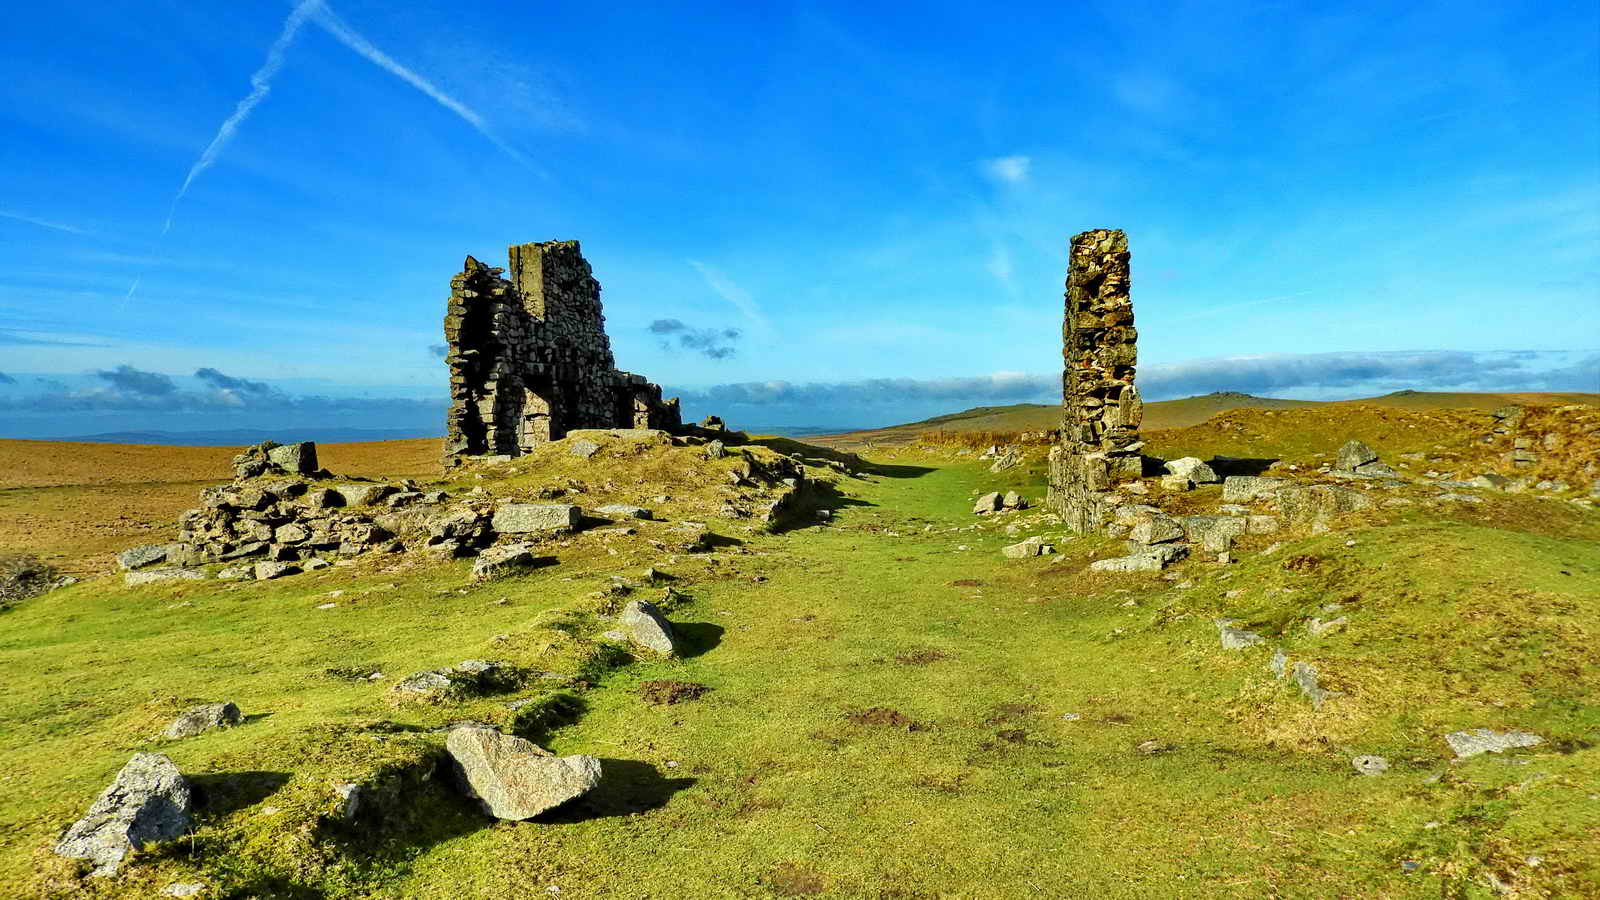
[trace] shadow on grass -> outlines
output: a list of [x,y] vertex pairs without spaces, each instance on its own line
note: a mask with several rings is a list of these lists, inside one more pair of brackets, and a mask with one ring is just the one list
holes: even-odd
[[1224,478],[1237,475],[1248,476],[1258,476],[1266,472],[1271,465],[1279,460],[1275,458],[1241,458],[1222,456],[1217,456],[1209,460],[1208,464],[1218,476]]
[[572,824],[597,819],[633,815],[663,807],[674,793],[696,784],[697,778],[667,778],[654,766],[641,761],[601,758],[602,777],[599,784],[586,795],[568,804],[535,817],[531,821],[544,824]]
[[719,646],[725,630],[722,626],[711,623],[675,622],[672,627],[675,635],[680,638],[679,657],[686,659],[700,656]]
[[779,452],[804,458],[823,459],[842,464],[853,472],[889,478],[915,478],[933,472],[935,468],[912,465],[891,465],[872,462],[856,454],[811,444],[789,438],[777,437],[754,437],[748,443],[767,447]]
[[195,795],[195,803],[211,815],[222,815],[257,804],[278,791],[291,777],[289,773],[270,771],[241,771],[187,776]]
[[831,522],[832,514],[846,507],[867,507],[875,504],[846,496],[829,482],[808,481],[804,491],[797,495],[792,503],[782,510],[779,518],[769,526],[768,531],[773,534],[781,534],[800,529],[817,526],[828,522],[818,519],[818,511],[827,510]]

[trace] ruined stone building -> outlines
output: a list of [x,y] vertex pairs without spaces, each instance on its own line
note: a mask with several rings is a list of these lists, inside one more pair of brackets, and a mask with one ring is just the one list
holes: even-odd
[[1136,340],[1130,291],[1129,251],[1126,236],[1121,230],[1094,229],[1074,236],[1071,241],[1066,287],[1064,329],[1063,415],[1060,442],[1050,451],[1048,503],[1072,530],[1082,533],[1098,530],[1110,515],[1109,491],[1116,483],[1141,478],[1143,461],[1138,431],[1142,416],[1142,402],[1135,384]]
[[678,399],[663,401],[661,388],[641,376],[617,370],[604,324],[598,284],[576,241],[550,241],[509,246],[510,279],[468,255],[462,272],[452,278],[448,310],[444,321],[451,394],[444,451],[445,467],[456,465],[465,457],[484,455],[522,455],[544,442],[562,438],[569,430],[584,428],[651,428],[673,430],[681,425]]

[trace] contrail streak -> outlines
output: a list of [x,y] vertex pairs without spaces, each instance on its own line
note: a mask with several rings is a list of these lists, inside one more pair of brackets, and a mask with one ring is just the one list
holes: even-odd
[[128,303],[138,288],[142,279],[142,275],[135,278],[126,295],[119,309],[125,309]]
[[468,123],[483,136],[519,163],[530,168],[535,168],[525,155],[504,141],[490,129],[480,114],[468,106],[445,93],[435,85],[386,54],[353,30],[327,6],[319,4],[311,16],[332,36],[350,49],[376,65],[411,85]]
[[192,167],[172,202],[162,233],[164,236],[170,229],[176,207],[198,175],[213,164],[238,128],[254,109],[270,93],[270,82],[283,65],[286,51],[307,17],[322,6],[323,0],[302,0],[290,13],[278,38],[269,48],[265,62],[250,78],[252,88],[249,94],[238,102],[232,115],[223,122],[215,136]]
[[86,235],[91,234],[83,229],[72,226],[39,219],[3,210],[0,210],[0,217],[19,221],[40,227],[78,235]]

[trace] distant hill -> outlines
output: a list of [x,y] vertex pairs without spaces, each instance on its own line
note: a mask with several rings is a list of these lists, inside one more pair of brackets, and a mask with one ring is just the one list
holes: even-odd
[[[1510,404],[1549,405],[1576,404],[1600,405],[1600,394],[1580,393],[1466,393],[1422,392],[1405,390],[1377,397],[1338,401],[1313,401],[1258,397],[1240,392],[1220,392],[1174,400],[1146,402],[1142,430],[1153,431],[1184,428],[1199,424],[1219,413],[1239,409],[1286,409],[1310,406],[1369,405],[1406,409],[1493,409]],[[831,446],[859,446],[865,444],[905,444],[927,431],[1039,431],[1057,428],[1060,420],[1060,406],[1051,404],[1017,404],[979,407],[901,425],[836,434],[807,437],[811,442]]]
[[442,436],[422,434],[416,429],[375,429],[328,427],[296,431],[292,429],[245,429],[202,431],[183,431],[113,432],[49,439],[64,442],[128,444],[135,445],[243,447],[270,439],[283,443],[302,440],[311,440],[321,443],[341,443],[404,440]]

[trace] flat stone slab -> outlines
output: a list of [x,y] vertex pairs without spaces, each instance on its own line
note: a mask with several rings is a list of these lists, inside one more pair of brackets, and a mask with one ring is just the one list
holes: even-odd
[[1469,758],[1486,752],[1499,753],[1509,749],[1531,747],[1544,743],[1544,739],[1537,735],[1519,730],[1499,732],[1484,728],[1453,732],[1445,736],[1446,741],[1459,758]]
[[128,852],[156,842],[175,839],[188,832],[193,824],[191,817],[192,792],[188,782],[169,758],[163,754],[137,753],[118,773],[112,784],[97,798],[84,817],[71,825],[54,847],[56,853],[64,857],[87,860],[95,865],[92,875],[105,876],[115,874]]
[[1377,776],[1387,772],[1390,766],[1387,760],[1381,756],[1369,755],[1363,755],[1352,758],[1352,767],[1362,776]]
[[493,530],[500,533],[515,534],[546,532],[568,532],[576,529],[581,520],[581,511],[576,505],[564,504],[542,504],[515,503],[503,504],[496,508],[491,523]]
[[203,570],[195,568],[170,567],[170,568],[146,569],[126,572],[124,576],[125,585],[136,586],[169,581],[186,580],[204,580],[206,576]]
[[1168,565],[1186,556],[1189,550],[1185,545],[1164,544],[1151,548],[1150,550],[1118,558],[1098,560],[1090,563],[1089,571],[1124,573],[1160,571]]
[[1289,484],[1287,479],[1270,477],[1248,476],[1229,476],[1223,480],[1223,501],[1229,503],[1243,503],[1271,497],[1278,489]]
[[503,820],[525,820],[583,795],[598,785],[602,774],[600,761],[596,757],[584,755],[557,757],[529,741],[481,726],[461,726],[451,730],[446,741],[446,751],[454,764],[458,783],[464,793],[476,801],[487,814]]
[[1028,558],[1051,554],[1055,553],[1055,548],[1041,536],[1036,536],[1002,548],[1001,552],[1004,557],[1012,559]]
[[608,504],[594,509],[597,514],[608,517],[621,518],[632,518],[644,520],[652,520],[653,512],[649,509],[627,504]]
[[116,558],[119,568],[126,570],[137,569],[166,560],[173,545],[169,544],[152,544],[134,547],[119,553]]
[[344,501],[346,505],[355,506],[375,504],[392,494],[397,493],[399,489],[392,485],[377,483],[368,484],[364,483],[346,483],[336,485],[332,488]]

